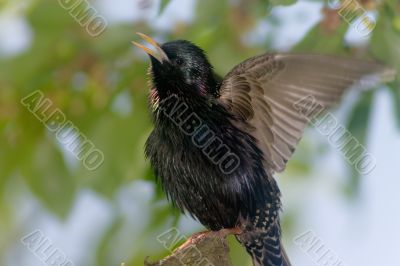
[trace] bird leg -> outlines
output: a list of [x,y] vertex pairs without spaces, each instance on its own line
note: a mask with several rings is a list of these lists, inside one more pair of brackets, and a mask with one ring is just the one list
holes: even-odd
[[194,234],[186,240],[183,244],[176,248],[176,251],[182,250],[186,248],[191,245],[197,244],[199,242],[203,239],[209,237],[213,237],[224,238],[228,235],[238,235],[242,233],[242,229],[238,227],[234,227],[236,228],[224,228],[218,231],[205,231],[199,232]]

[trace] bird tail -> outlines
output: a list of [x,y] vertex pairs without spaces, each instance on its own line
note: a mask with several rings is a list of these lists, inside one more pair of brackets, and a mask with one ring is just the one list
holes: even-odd
[[254,266],[292,266],[285,251],[282,245],[280,237],[280,227],[279,223],[276,223],[270,227],[268,231],[263,231],[259,230],[249,231],[245,232],[237,237],[239,241],[244,245],[247,251],[252,257]]

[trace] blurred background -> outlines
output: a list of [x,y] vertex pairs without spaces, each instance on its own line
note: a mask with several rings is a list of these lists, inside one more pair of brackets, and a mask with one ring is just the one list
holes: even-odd
[[[400,71],[400,3],[396,0],[360,0],[358,7],[353,1],[346,12],[339,12],[340,1],[252,0],[161,0],[101,0],[86,2],[67,0],[0,0],[0,266],[32,266],[47,265],[43,258],[20,240],[36,230],[73,263],[65,265],[103,266],[118,265],[123,262],[128,266],[140,266],[148,255],[154,262],[170,253],[157,240],[157,236],[175,226],[186,236],[203,229],[196,221],[181,215],[168,204],[143,155],[144,143],[152,128],[147,110],[147,78],[148,58],[142,51],[132,46],[130,42],[139,38],[134,33],[140,30],[161,42],[176,39],[187,39],[203,47],[218,73],[225,74],[235,65],[247,58],[265,52],[309,52],[367,58],[384,62]],[[367,149],[377,161],[375,169],[367,175],[360,175],[329,142],[328,138],[310,126],[285,172],[277,176],[283,195],[283,227],[284,243],[294,266],[323,265],[316,261],[316,256],[296,245],[294,238],[310,231],[345,265],[400,265],[398,253],[400,246],[400,181],[398,168],[400,161],[400,84],[398,80],[354,97],[350,97],[334,112],[337,118]],[[88,170],[54,134],[20,102],[22,98],[37,90],[65,115],[104,155],[104,162],[95,170]],[[250,259],[234,239],[230,238],[231,255],[236,266],[251,266]],[[366,24],[365,16],[377,22],[369,25],[367,34],[358,27]],[[348,10],[358,13],[350,16]]]

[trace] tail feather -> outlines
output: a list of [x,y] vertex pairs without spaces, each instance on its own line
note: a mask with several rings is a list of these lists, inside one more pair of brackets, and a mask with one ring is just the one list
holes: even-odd
[[285,251],[282,245],[280,237],[280,227],[278,223],[271,226],[268,231],[257,230],[245,232],[236,238],[245,246],[247,251],[252,257],[254,266],[292,266]]

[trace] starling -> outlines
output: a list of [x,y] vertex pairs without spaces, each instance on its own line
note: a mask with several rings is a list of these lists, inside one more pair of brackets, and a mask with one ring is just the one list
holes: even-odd
[[[252,257],[255,266],[286,266],[290,264],[281,242],[281,231],[279,217],[281,209],[280,191],[273,175],[284,170],[285,166],[295,149],[309,120],[321,110],[333,106],[350,87],[364,87],[388,78],[393,73],[390,69],[376,62],[322,55],[300,54],[265,54],[248,59],[236,66],[223,78],[216,75],[203,50],[189,41],[183,40],[168,42],[162,45],[142,33],[137,33],[155,49],[133,42],[148,54],[151,60],[149,105],[154,127],[145,145],[145,155],[149,160],[157,178],[170,201],[184,213],[191,215],[211,231],[232,232]],[[311,105],[321,107],[309,110]]]

